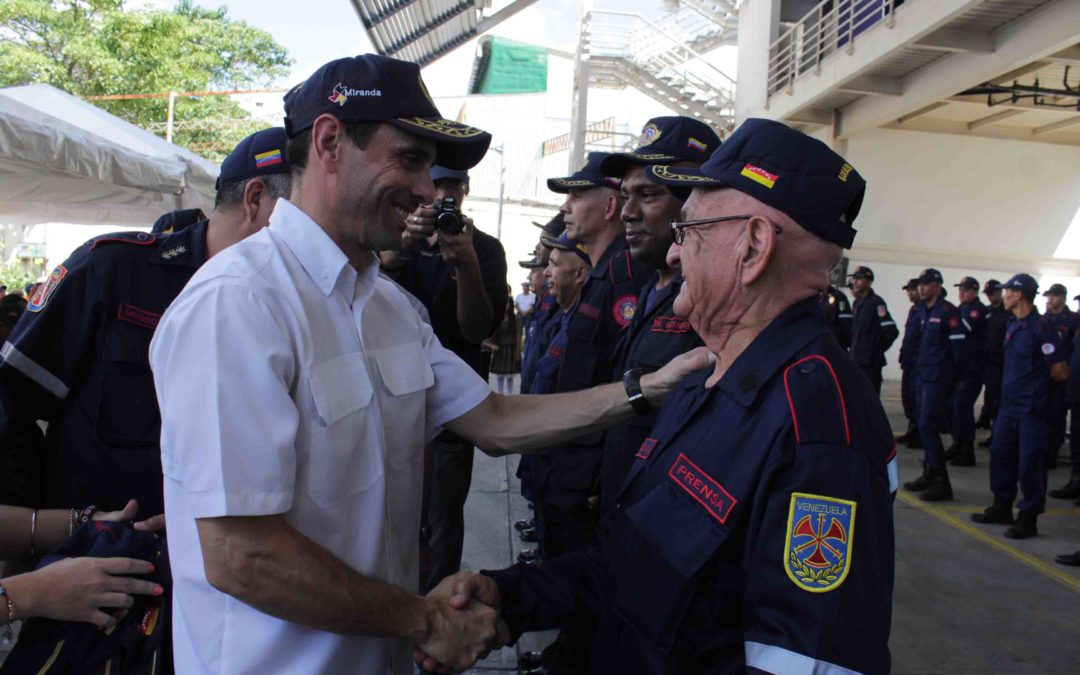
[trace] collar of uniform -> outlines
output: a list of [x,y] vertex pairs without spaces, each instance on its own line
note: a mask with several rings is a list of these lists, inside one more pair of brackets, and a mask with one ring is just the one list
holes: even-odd
[[208,224],[208,220],[202,220],[175,233],[159,237],[158,244],[150,258],[152,264],[174,265],[195,268],[201,267],[206,261],[207,257],[206,237]]
[[716,385],[743,407],[750,406],[762,385],[768,381],[772,375],[796,353],[812,340],[828,331],[815,298],[810,298],[792,305],[775,318],[735,361]]
[[590,270],[590,276],[594,278],[601,278],[606,274],[611,258],[619,252],[628,247],[625,237],[619,236],[607,248],[596,265]]
[[[286,199],[278,200],[270,219],[270,229],[280,236],[299,261],[307,274],[325,296],[329,296],[339,285],[350,303],[354,298],[358,273],[349,263],[348,258],[318,224],[306,214]],[[367,286],[373,287],[379,266],[371,264],[363,270]]]

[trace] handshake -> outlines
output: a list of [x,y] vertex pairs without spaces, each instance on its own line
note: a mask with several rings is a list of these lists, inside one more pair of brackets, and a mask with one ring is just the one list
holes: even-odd
[[463,571],[446,578],[427,595],[431,619],[427,633],[417,644],[412,658],[426,671],[444,673],[468,669],[493,650],[509,644],[510,636],[509,628],[499,615],[499,590],[491,578],[468,571]]

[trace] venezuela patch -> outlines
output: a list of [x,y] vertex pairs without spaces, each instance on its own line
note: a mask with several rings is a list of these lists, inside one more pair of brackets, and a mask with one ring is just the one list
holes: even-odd
[[798,587],[809,592],[819,593],[834,590],[844,582],[850,570],[853,532],[856,508],[856,502],[817,495],[802,493],[792,493],[785,541],[784,564],[787,575]]

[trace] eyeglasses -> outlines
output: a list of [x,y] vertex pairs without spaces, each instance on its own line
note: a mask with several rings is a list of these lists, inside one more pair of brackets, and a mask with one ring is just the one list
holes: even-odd
[[[674,243],[681,246],[685,240],[687,229],[708,225],[753,218],[753,215],[741,215],[737,216],[729,216],[687,221],[670,220],[670,225],[674,233]],[[782,234],[782,229],[780,226],[774,225],[777,234]]]

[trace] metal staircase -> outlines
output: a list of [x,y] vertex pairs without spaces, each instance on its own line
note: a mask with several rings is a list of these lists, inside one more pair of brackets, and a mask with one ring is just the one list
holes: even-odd
[[[669,108],[709,123],[723,135],[734,126],[734,81],[702,56],[708,50],[735,40],[734,14],[726,10],[728,3],[716,0],[684,0],[679,10],[654,23],[637,14],[602,11],[588,13],[582,36],[581,54],[588,55],[589,81],[591,85],[612,88],[635,87]],[[715,23],[718,17],[725,23]]]

